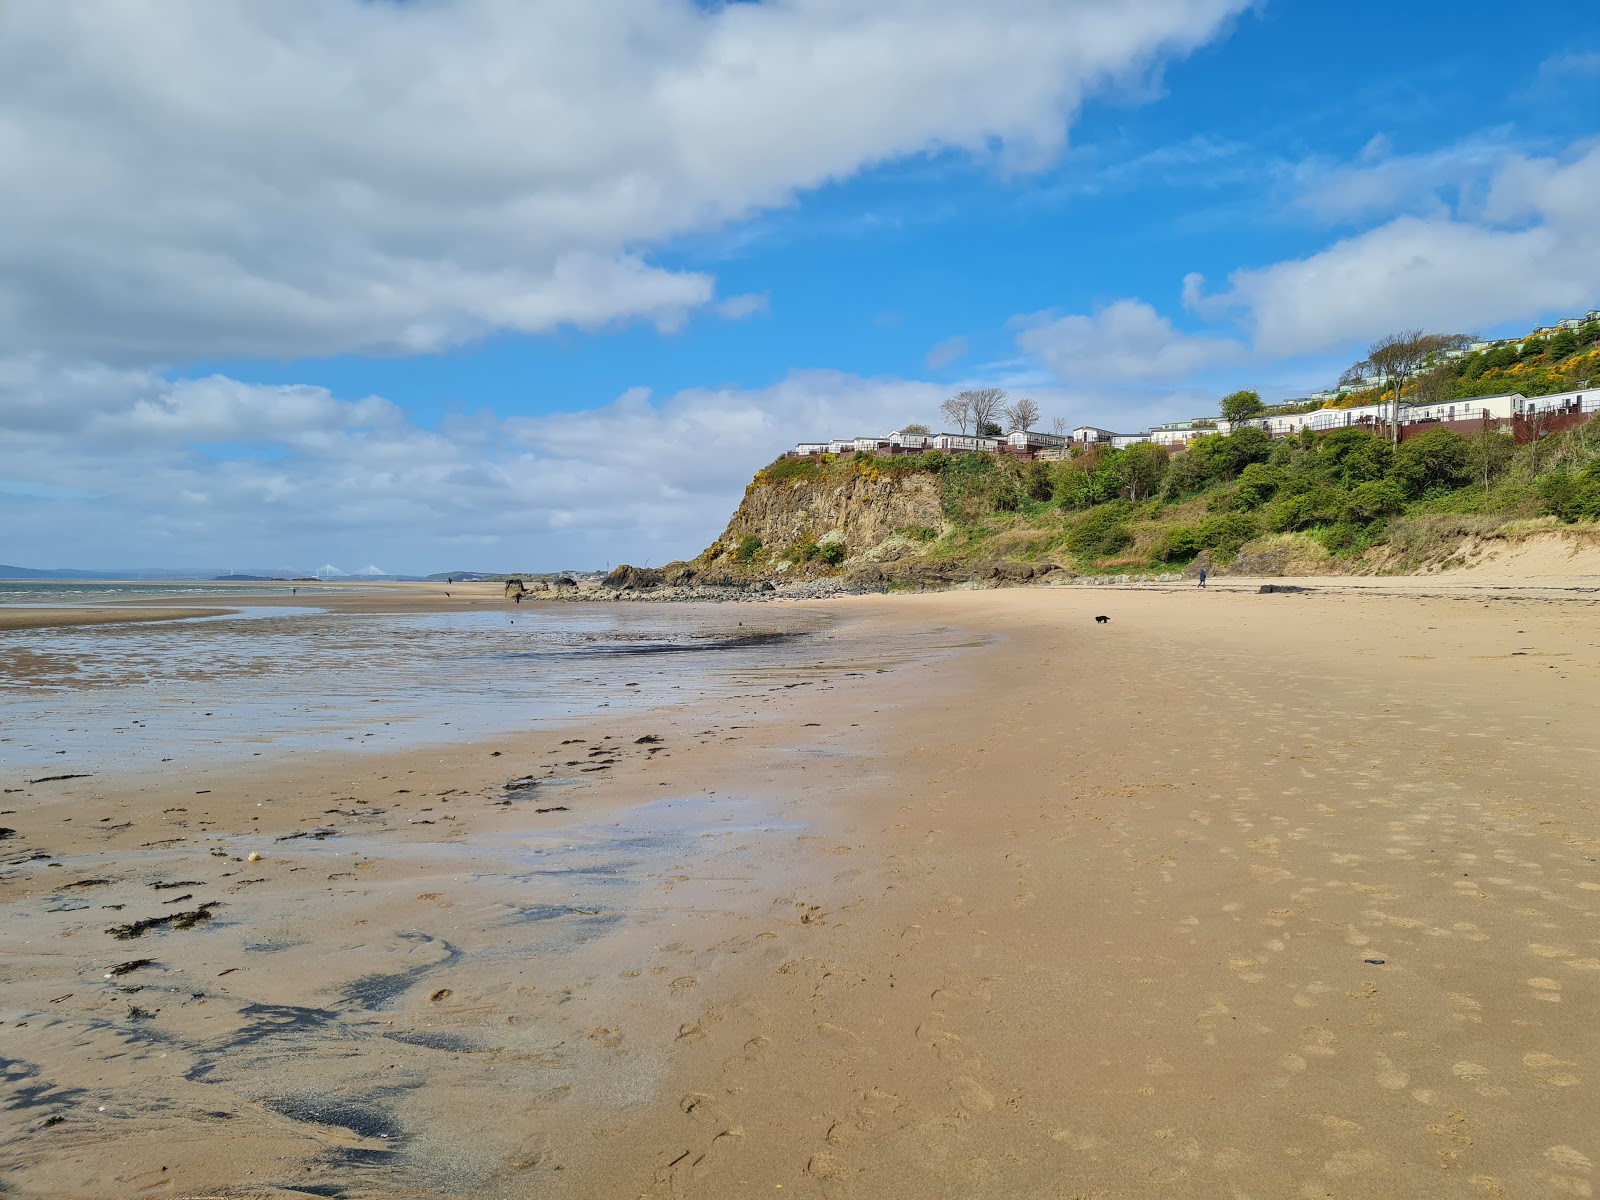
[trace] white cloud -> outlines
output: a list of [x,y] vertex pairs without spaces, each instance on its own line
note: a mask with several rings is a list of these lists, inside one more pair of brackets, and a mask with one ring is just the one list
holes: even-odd
[[925,365],[931,370],[941,370],[965,357],[969,351],[968,339],[964,336],[957,335],[939,342],[929,350],[925,357]]
[[765,293],[743,293],[726,298],[719,302],[716,307],[718,314],[726,319],[736,321],[745,319],[768,312],[770,307],[769,296]]
[[1296,208],[1320,221],[1331,223],[1358,222],[1389,218],[1404,213],[1446,217],[1456,207],[1468,208],[1480,199],[1486,179],[1512,153],[1501,136],[1478,137],[1423,154],[1394,155],[1384,134],[1371,139],[1355,163],[1341,163],[1315,157],[1300,161],[1285,171],[1284,183]]
[[1594,219],[1595,197],[1600,194],[1600,144],[1588,143],[1561,159],[1506,155],[1486,179],[1480,197],[1459,202],[1452,211],[1425,216],[1404,215],[1300,259],[1232,273],[1227,290],[1211,297],[1185,286],[1186,300],[1212,315],[1230,309],[1252,329],[1257,355],[1278,358],[1320,350],[1405,327],[1471,331],[1557,312],[1580,312],[1600,301],[1600,226]]
[[1123,298],[1096,310],[1093,315],[1056,316],[1047,312],[1016,318],[1018,347],[1039,359],[1059,379],[1070,381],[1113,382],[1177,381],[1242,359],[1247,351],[1241,343],[1225,338],[1180,333],[1147,302]]
[[[945,392],[936,385],[820,372],[796,373],[768,389],[685,390],[657,402],[638,389],[592,412],[503,419],[488,413],[456,418],[433,430],[420,428],[382,398],[343,401],[316,387],[257,387],[222,377],[172,382],[151,374],[0,360],[0,525],[6,532],[3,558],[24,566],[124,566],[230,560],[306,567],[315,562],[380,562],[394,570],[590,565],[625,558],[658,562],[698,552],[721,531],[751,474],[799,436],[880,433],[911,419],[932,419]],[[78,412],[56,409],[44,421],[32,395],[72,389]]]
[[506,0],[369,3],[356,0],[8,0],[0,15],[0,354],[32,351],[137,364],[223,356],[430,351],[498,330],[532,332],[639,317],[671,328],[714,297],[713,279],[650,261],[649,247],[791,202],[797,193],[897,157],[952,148],[1037,163],[1057,153],[1082,97],[1207,40],[1246,0],[892,0],[866,5],[823,0],[705,6],[682,0],[529,4]]

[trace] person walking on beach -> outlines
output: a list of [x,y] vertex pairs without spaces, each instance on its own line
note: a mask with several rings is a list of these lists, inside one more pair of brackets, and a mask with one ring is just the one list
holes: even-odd
[[1206,588],[1207,573],[1207,569],[1203,567],[1199,570],[1198,579],[1198,587],[1203,590]]

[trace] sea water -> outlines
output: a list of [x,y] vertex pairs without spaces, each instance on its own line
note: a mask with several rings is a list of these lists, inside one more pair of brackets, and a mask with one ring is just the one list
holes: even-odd
[[0,632],[0,775],[143,770],[165,762],[228,761],[334,749],[389,750],[472,740],[595,715],[615,718],[712,694],[760,696],[820,679],[892,668],[971,641],[954,629],[871,639],[824,611],[763,605],[599,604],[524,605],[443,613],[353,613],[260,607],[225,616]]

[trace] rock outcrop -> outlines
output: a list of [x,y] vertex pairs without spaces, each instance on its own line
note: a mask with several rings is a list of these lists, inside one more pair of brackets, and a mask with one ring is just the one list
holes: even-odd
[[905,529],[937,533],[945,524],[937,478],[928,473],[887,474],[874,478],[866,473],[816,480],[808,478],[771,481],[758,474],[722,535],[704,556],[714,560],[736,555],[753,540],[765,553],[766,560],[776,563],[798,546],[831,542],[844,546],[847,555],[866,551]]

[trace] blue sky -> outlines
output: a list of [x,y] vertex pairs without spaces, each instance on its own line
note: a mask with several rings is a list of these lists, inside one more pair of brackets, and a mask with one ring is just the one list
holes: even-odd
[[[1498,333],[1600,305],[1600,241],[1582,207],[1600,178],[1600,15],[1574,6],[1535,20],[1506,4],[1246,4],[1236,0],[1006,0],[979,14],[944,0],[886,2],[872,20],[829,0],[711,10],[609,1],[562,29],[496,0],[441,0],[418,13],[289,0],[268,19],[242,3],[174,4],[166,28],[107,29],[62,21],[40,0],[1,10],[0,122],[56,135],[20,139],[7,178],[28,178],[32,195],[0,201],[0,261],[19,283],[0,360],[0,418],[15,435],[0,456],[0,560],[45,566],[236,560],[394,570],[577,566],[693,554],[716,536],[750,471],[797,439],[868,432],[934,413],[941,394],[978,383],[1036,396],[1047,414],[1122,428],[1203,412],[1238,385],[1285,397],[1327,385],[1372,337],[1404,325]],[[116,147],[61,148],[73,128],[118,135]],[[49,55],[68,62],[63,85],[25,69]],[[109,44],[125,55],[125,73],[92,71]]]

